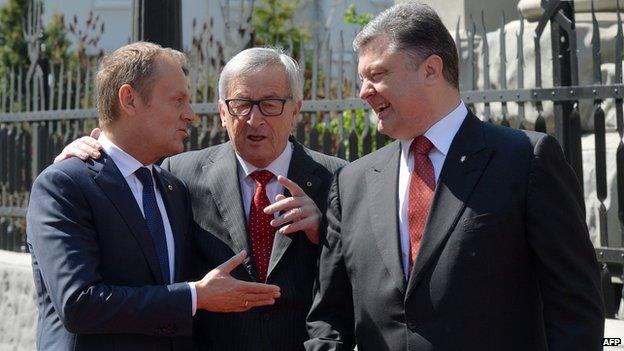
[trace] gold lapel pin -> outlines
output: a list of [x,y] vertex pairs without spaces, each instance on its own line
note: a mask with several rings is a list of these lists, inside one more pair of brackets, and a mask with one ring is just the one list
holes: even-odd
[[173,190],[173,186],[169,184],[167,187],[168,187],[168,190],[172,191]]
[[466,156],[464,155],[463,154],[460,158],[460,162],[462,162],[462,163],[466,160]]

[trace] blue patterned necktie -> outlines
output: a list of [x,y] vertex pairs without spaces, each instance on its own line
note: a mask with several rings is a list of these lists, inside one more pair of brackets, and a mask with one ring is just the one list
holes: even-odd
[[142,198],[144,215],[152,238],[163,276],[164,282],[170,283],[169,264],[167,246],[163,222],[160,211],[157,204],[154,188],[153,178],[150,170],[145,167],[141,167],[135,171],[135,175],[143,185]]

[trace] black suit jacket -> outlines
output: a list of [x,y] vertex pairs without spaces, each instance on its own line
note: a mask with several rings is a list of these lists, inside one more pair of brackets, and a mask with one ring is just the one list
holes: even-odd
[[[27,216],[27,242],[31,253],[39,313],[37,335],[38,350],[193,350],[192,335],[191,293],[187,283],[165,284],[146,223],[129,187],[111,158],[104,154],[99,160],[82,161],[75,157],[50,166],[39,175],[33,184]],[[185,280],[187,253],[189,249],[188,232],[192,218],[187,190],[182,183],[166,171],[154,166],[156,179],[166,206],[175,242],[175,280]]]
[[[305,318],[311,304],[313,280],[316,273],[319,248],[308,240],[304,232],[288,235],[275,235],[268,271],[267,283],[278,285],[281,289],[281,296],[273,306],[255,308],[245,313],[211,313],[203,311],[198,312],[196,335],[200,348],[212,350],[280,350],[289,351],[303,349],[303,343],[307,338]],[[237,168],[238,162],[230,142],[198,151],[187,152],[165,160],[162,165],[184,181],[189,186],[195,220],[199,227],[194,242],[199,260],[196,266],[198,275],[202,275],[244,249],[251,252],[248,240],[247,224],[241,194]],[[287,176],[301,187],[324,213],[326,206],[327,194],[333,173],[347,162],[340,159],[309,150],[291,138],[294,148]],[[235,278],[248,281],[257,281],[257,272],[252,258],[248,257],[242,266],[234,270],[232,274]]]
[[481,122],[470,112],[453,141],[445,160],[436,188],[419,253],[409,280],[405,280],[401,262],[398,225],[397,190],[400,145],[398,141],[345,167],[336,177],[329,194],[327,239],[322,250],[316,293],[308,321],[311,340],[306,343],[307,350],[351,350],[356,342],[359,351],[374,350],[601,350],[604,319],[596,258],[586,230],[583,199],[577,179],[568,165],[557,142],[548,135],[511,129]]

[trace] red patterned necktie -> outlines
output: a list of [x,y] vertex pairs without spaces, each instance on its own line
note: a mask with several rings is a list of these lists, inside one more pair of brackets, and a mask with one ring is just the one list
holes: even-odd
[[264,214],[263,209],[271,204],[266,192],[266,186],[274,176],[270,171],[264,170],[258,170],[249,175],[256,183],[256,189],[252,199],[248,224],[248,228],[253,258],[255,262],[260,281],[265,282],[266,280],[269,262],[275,233],[276,229],[270,225],[270,221],[274,218],[273,214]]
[[428,156],[433,146],[432,142],[424,136],[418,136],[413,141],[410,148],[414,156],[414,167],[411,176],[409,188],[408,213],[409,232],[410,240],[410,262],[409,266],[410,274],[414,263],[418,254],[422,237],[435,188],[435,177],[432,163]]

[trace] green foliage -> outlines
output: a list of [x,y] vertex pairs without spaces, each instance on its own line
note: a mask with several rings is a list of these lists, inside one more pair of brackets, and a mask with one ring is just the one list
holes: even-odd
[[[368,123],[369,132],[372,138],[372,147],[374,151],[376,147],[375,138],[377,131],[375,125],[370,123],[369,120],[368,110],[362,109],[357,109],[353,110],[346,110],[342,111],[342,127],[344,131],[344,138],[343,142],[347,151],[347,157],[349,157],[348,153],[349,135],[352,129],[353,118],[355,118],[355,130],[358,136],[358,152],[362,155],[363,143],[361,137],[365,129],[365,125]],[[335,117],[330,119],[329,130],[332,135],[339,135],[340,127],[340,116],[333,116]],[[318,123],[314,126],[321,136],[326,128],[325,123]]]
[[343,16],[345,23],[351,24],[355,24],[362,28],[372,20],[373,15],[369,13],[365,13],[357,14],[356,9],[356,5],[352,3],[345,12]]
[[300,43],[309,40],[309,35],[303,27],[299,23],[295,24],[294,17],[300,7],[299,0],[261,0],[259,4],[254,9],[252,23],[255,39],[254,45],[278,45],[284,47],[289,47],[292,42],[293,56],[298,57]]
[[28,61],[27,44],[24,38],[23,29],[27,17],[28,5],[28,0],[9,0],[0,9],[0,67],[3,71],[8,69],[12,66],[28,66]]
[[45,45],[48,56],[53,62],[59,62],[68,58],[68,51],[70,44],[69,40],[67,38],[67,30],[64,23],[64,16],[60,13],[54,13],[52,18],[45,31]]

